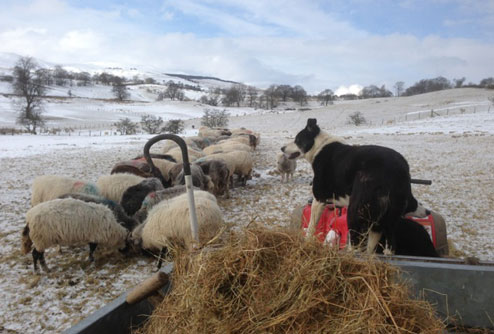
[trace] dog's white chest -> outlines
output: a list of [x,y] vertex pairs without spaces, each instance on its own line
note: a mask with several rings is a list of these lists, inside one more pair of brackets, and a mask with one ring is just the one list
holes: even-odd
[[348,206],[349,204],[350,197],[347,195],[343,197],[339,197],[332,200],[330,201],[336,206],[342,207],[344,206]]

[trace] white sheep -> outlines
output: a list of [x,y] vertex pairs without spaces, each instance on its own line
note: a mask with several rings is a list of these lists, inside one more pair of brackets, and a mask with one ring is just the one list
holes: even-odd
[[[205,156],[205,153],[201,150],[195,150],[191,148],[186,149],[188,152],[189,162],[192,162],[200,158]],[[183,162],[182,154],[182,150],[178,147],[174,147],[166,153],[171,156],[179,163]]]
[[[193,242],[190,224],[188,198],[188,194],[185,193],[169,200],[165,200],[154,206],[149,213],[144,223],[136,228],[132,233],[131,240],[144,249],[158,252],[166,248],[183,247],[190,248]],[[194,190],[195,205],[199,230],[199,241],[202,244],[210,240],[217,235],[220,230],[223,226],[223,217],[220,209],[214,196],[208,192],[198,190]]]
[[243,151],[250,152],[252,151],[251,146],[236,142],[226,141],[228,142],[223,142],[218,144],[209,146],[207,147],[203,150],[206,155],[208,155],[216,153],[226,153],[234,151]]
[[104,175],[100,176],[97,181],[97,185],[100,190],[102,196],[118,203],[120,203],[123,193],[130,187],[136,185],[146,179],[143,177],[127,173],[116,173],[118,174]]
[[291,179],[293,182],[293,175],[296,168],[296,160],[294,159],[288,159],[288,158],[285,154],[280,152],[277,156],[277,172],[281,174],[281,182],[287,181],[285,182],[287,182]]
[[170,181],[169,173],[170,171],[177,163],[168,160],[162,159],[152,159],[153,163],[154,164],[156,168],[158,168],[162,175],[165,181]]
[[249,152],[241,151],[234,151],[232,152],[222,153],[218,153],[212,154],[198,160],[196,161],[199,162],[209,160],[223,160],[226,164],[230,173],[230,184],[233,185],[233,174],[238,175],[243,185],[246,185],[246,180],[251,178],[251,174],[253,167],[253,160],[251,155]]
[[219,137],[222,136],[231,136],[232,133],[227,129],[219,128],[210,128],[205,126],[201,126],[199,129],[198,134],[199,137],[202,137],[214,139]]
[[93,254],[97,245],[113,248],[124,248],[130,232],[118,223],[112,211],[107,207],[101,204],[92,203],[70,198],[64,199],[56,199],[38,204],[26,213],[26,225],[22,233],[22,250],[25,255],[32,250],[35,271],[37,271],[37,261],[39,260],[44,270],[48,272],[44,257],[44,251],[48,248],[55,246],[89,244],[90,249],[89,260],[94,261]]
[[42,202],[58,198],[60,196],[69,193],[83,193],[85,194],[99,196],[100,192],[96,184],[74,178],[64,176],[52,175],[44,175],[35,178],[32,185],[31,204],[32,207]]

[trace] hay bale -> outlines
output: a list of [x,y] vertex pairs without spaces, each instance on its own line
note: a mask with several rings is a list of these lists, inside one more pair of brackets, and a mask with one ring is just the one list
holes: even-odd
[[173,275],[173,288],[149,319],[140,333],[394,333],[437,333],[442,331],[444,325],[435,316],[432,307],[426,302],[409,298],[407,287],[397,279],[399,269],[370,258],[357,258],[351,253],[338,251],[322,246],[318,241],[305,241],[297,232],[285,230],[270,230],[263,228],[253,227],[236,234],[232,232],[224,246],[214,251],[202,252],[195,256],[185,255],[177,258]]

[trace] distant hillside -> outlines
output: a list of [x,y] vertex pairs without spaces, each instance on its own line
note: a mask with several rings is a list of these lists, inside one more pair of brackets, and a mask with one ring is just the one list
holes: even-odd
[[188,80],[194,82],[198,82],[195,80],[216,80],[222,82],[234,84],[241,84],[241,83],[233,81],[228,80],[224,80],[219,78],[207,76],[187,75],[182,74],[164,73],[169,76],[176,77]]

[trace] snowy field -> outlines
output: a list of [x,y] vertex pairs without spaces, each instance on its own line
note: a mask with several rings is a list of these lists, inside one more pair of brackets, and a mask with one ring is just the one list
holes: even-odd
[[[282,145],[292,140],[295,134],[305,126],[307,118],[315,117],[322,128],[344,138],[351,144],[376,144],[391,147],[402,153],[409,162],[413,178],[432,179],[432,186],[412,185],[415,196],[428,207],[442,214],[446,220],[449,238],[462,255],[474,255],[484,260],[494,261],[494,226],[491,221],[494,209],[494,111],[486,107],[487,97],[494,93],[480,90],[455,90],[456,94],[440,93],[403,99],[355,101],[306,111],[279,111],[231,117],[230,128],[243,127],[261,132],[261,144],[254,153],[256,175],[246,186],[233,189],[231,199],[218,199],[227,222],[242,226],[254,221],[269,225],[288,225],[291,210],[306,201],[310,196],[311,169],[308,163],[300,160],[293,183],[282,184],[278,176],[273,175],[276,154]],[[0,333],[44,333],[61,332],[150,275],[155,264],[152,259],[140,257],[125,258],[119,254],[96,251],[94,264],[87,264],[87,248],[65,248],[62,255],[51,249],[46,251],[46,262],[52,270],[49,274],[32,275],[32,257],[20,253],[20,235],[25,223],[24,214],[29,209],[30,187],[35,176],[46,174],[59,174],[95,181],[101,174],[108,174],[115,163],[140,154],[149,135],[123,136],[0,136],[0,300]],[[478,106],[474,112],[429,118],[403,120],[404,116],[415,111],[444,108],[458,103]],[[360,110],[373,125],[357,127],[345,125],[348,113]],[[199,125],[198,118],[186,121],[188,134],[192,135],[191,125]]]

